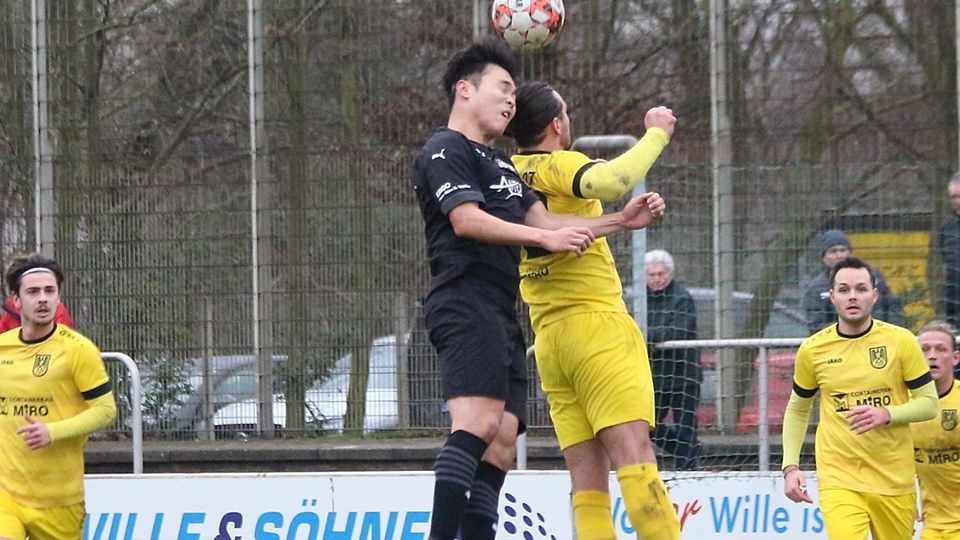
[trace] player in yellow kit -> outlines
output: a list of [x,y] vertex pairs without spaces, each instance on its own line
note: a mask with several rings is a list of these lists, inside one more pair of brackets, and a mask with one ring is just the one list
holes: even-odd
[[940,413],[931,420],[911,424],[917,476],[919,480],[921,499],[920,513],[923,523],[920,540],[960,540],[960,507],[955,500],[960,492],[960,429],[958,425],[958,412],[960,408],[960,386],[954,377],[954,368],[960,361],[960,353],[956,347],[955,329],[943,321],[934,321],[921,328],[917,338],[926,359],[939,396]]
[[[640,539],[679,539],[679,522],[657,470],[649,435],[655,417],[653,385],[643,337],[624,305],[619,277],[606,239],[599,238],[579,257],[526,248],[521,258],[521,295],[530,308],[538,369],[559,441],[572,479],[575,526],[578,540],[610,540],[615,538],[607,483],[611,462],[616,469],[627,512]],[[517,91],[517,112],[507,131],[517,141],[519,153],[511,157],[523,181],[543,199],[550,212],[581,216],[601,216],[601,201],[613,201],[628,193],[643,178],[669,140],[676,120],[665,106],[649,110],[645,119],[647,133],[633,148],[607,163],[567,149],[571,143],[569,118],[563,98],[546,83],[530,83]]]
[[77,332],[54,322],[55,309],[59,303],[63,275],[57,262],[37,254],[15,259],[4,278],[20,309],[22,327],[0,334],[0,488],[0,540],[71,540],[80,538],[84,516],[83,493],[83,450],[87,434],[110,425],[117,414],[110,383],[97,347]]
[[911,537],[915,506],[914,465],[909,423],[930,419],[937,413],[936,389],[915,337],[908,330],[872,318],[872,309],[878,298],[874,273],[864,261],[851,257],[838,262],[832,270],[829,296],[838,313],[838,321],[806,339],[799,348],[796,359],[793,391],[785,412],[783,428],[783,470],[786,496],[796,502],[813,502],[806,491],[806,479],[798,464],[812,399],[817,392],[821,393],[820,418],[816,433],[816,466],[819,500],[827,536],[831,540],[864,540],[869,530],[874,540],[907,540]]

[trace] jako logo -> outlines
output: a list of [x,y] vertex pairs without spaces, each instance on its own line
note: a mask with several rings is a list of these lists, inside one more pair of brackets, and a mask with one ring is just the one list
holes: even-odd
[[546,521],[542,513],[534,511],[528,503],[518,501],[517,497],[510,493],[504,493],[505,500],[502,510],[502,530],[510,535],[505,537],[511,539],[536,540],[534,539],[557,540],[556,536],[548,532]]

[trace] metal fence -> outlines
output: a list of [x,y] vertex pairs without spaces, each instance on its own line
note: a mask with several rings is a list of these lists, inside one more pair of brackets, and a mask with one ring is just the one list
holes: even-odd
[[[240,392],[231,403],[263,399],[254,436],[282,426],[285,435],[364,431],[369,417],[394,417],[402,433],[436,433],[446,422],[437,393],[437,368],[419,332],[418,305],[428,283],[420,220],[409,183],[410,159],[432,130],[445,122],[446,106],[437,82],[447,58],[477,32],[486,34],[485,1],[289,0],[235,2],[130,0],[11,0],[0,4],[0,256],[41,247],[67,268],[66,300],[79,329],[106,350],[125,350],[158,382],[144,390],[148,437],[182,435],[173,416],[202,361],[248,363]],[[522,56],[523,80],[547,79],[565,94],[575,135],[643,134],[643,112],[656,104],[670,105],[680,116],[676,136],[646,180],[668,200],[669,214],[647,233],[647,247],[671,250],[685,285],[715,291],[717,307],[699,317],[700,338],[762,337],[779,308],[800,309],[799,297],[821,264],[815,236],[829,226],[846,230],[857,254],[880,267],[903,302],[911,328],[938,314],[942,274],[932,241],[940,222],[951,213],[944,187],[957,159],[956,2],[940,0],[826,2],[585,0],[567,3],[566,27],[553,46]],[[373,391],[379,357],[395,358],[396,392],[410,404],[409,410],[382,410]],[[724,359],[739,370],[731,394],[742,403],[753,372],[750,355]],[[629,234],[611,239],[628,287],[634,274]],[[345,410],[309,410],[310,393],[326,384]],[[216,434],[216,412],[207,408],[197,438]],[[536,389],[533,426],[549,426]],[[251,409],[244,404],[234,423],[246,423]]]

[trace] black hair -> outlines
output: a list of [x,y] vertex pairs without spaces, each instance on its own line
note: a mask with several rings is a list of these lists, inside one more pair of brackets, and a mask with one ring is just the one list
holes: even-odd
[[499,66],[509,73],[512,78],[517,79],[518,65],[516,60],[504,43],[490,39],[479,42],[457,52],[448,62],[442,80],[442,85],[447,97],[449,106],[453,106],[455,94],[455,86],[458,81],[467,79],[476,85],[479,84],[479,78],[488,64],[494,64]]
[[832,290],[835,285],[836,274],[842,269],[846,268],[859,269],[866,269],[869,275],[871,286],[876,289],[876,281],[875,272],[871,266],[859,258],[850,256],[843,259],[836,264],[831,271],[830,276],[830,285]]
[[53,259],[46,257],[39,253],[33,253],[26,255],[22,255],[15,257],[9,265],[4,276],[5,283],[10,293],[18,295],[21,282],[22,275],[29,270],[36,268],[44,268],[50,270],[54,275],[57,282],[58,288],[60,288],[64,279],[64,275],[58,263]]
[[545,130],[553,119],[560,117],[562,113],[562,103],[552,87],[544,82],[532,82],[521,86],[517,91],[516,102],[516,114],[506,129],[506,134],[514,138],[518,146],[522,148],[534,146],[545,139]]

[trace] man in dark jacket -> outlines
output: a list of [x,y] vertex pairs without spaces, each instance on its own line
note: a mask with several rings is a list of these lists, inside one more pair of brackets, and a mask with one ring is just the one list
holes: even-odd
[[[818,241],[824,268],[809,284],[803,298],[803,306],[807,319],[808,328],[811,335],[837,322],[837,313],[829,298],[830,282],[830,272],[837,263],[851,255],[852,251],[851,245],[846,235],[841,230],[833,229],[822,232]],[[906,326],[906,321],[901,301],[891,290],[881,273],[874,267],[877,289],[880,296],[873,310],[874,318],[899,326]]]
[[943,293],[944,313],[946,320],[955,327],[960,327],[960,173],[955,173],[951,178],[948,184],[948,192],[953,212],[940,227],[937,239],[937,246],[945,272],[945,277]]
[[[655,345],[666,341],[696,339],[696,314],[693,299],[687,290],[674,280],[675,266],[672,256],[664,250],[653,250],[645,254],[645,264],[647,283],[647,339],[656,396],[656,426],[653,432],[653,440],[666,452],[675,456],[678,471],[696,468],[699,449],[697,433],[696,412],[699,400],[702,377],[698,349],[660,349]],[[671,410],[673,414],[674,424],[669,426],[663,423]]]

